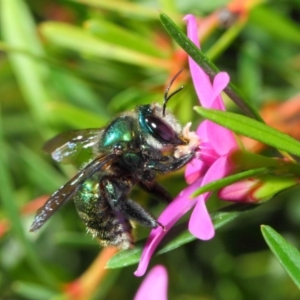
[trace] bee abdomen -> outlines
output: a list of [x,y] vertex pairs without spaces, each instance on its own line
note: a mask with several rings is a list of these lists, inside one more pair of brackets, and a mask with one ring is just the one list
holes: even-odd
[[112,211],[108,214],[98,215],[88,215],[84,213],[79,211],[79,215],[84,222],[87,228],[87,231],[91,233],[94,237],[98,238],[101,245],[104,246],[115,246],[121,249],[127,249],[133,246],[132,226],[128,220],[122,217],[123,216]]

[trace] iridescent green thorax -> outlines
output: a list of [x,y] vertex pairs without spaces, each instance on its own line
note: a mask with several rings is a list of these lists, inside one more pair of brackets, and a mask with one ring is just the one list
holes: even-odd
[[102,136],[100,146],[106,147],[113,146],[119,143],[128,143],[136,139],[137,138],[136,134],[137,132],[135,119],[129,116],[122,116],[117,118],[112,122],[110,124],[106,129]]

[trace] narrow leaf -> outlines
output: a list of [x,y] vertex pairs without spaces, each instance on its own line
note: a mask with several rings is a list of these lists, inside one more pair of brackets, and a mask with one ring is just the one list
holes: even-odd
[[56,280],[48,271],[44,266],[39,259],[37,254],[33,247],[32,243],[28,239],[25,234],[21,221],[19,210],[14,200],[15,194],[12,179],[8,166],[8,162],[4,150],[8,147],[6,147],[3,134],[2,123],[2,117],[0,113],[0,166],[1,164],[0,173],[0,180],[1,184],[0,195],[0,201],[7,218],[10,222],[11,229],[13,234],[23,247],[30,269],[34,270],[41,280],[53,287],[56,287]]
[[152,19],[157,20],[158,18],[157,9],[153,9],[148,5],[141,5],[137,3],[126,1],[121,1],[93,0],[68,0],[71,1],[76,2],[82,4],[88,5],[107,10],[120,13],[127,16],[128,18],[132,18],[135,17],[139,19],[147,20],[148,19]]
[[[250,22],[254,23],[261,28],[266,30],[270,33],[279,38],[281,42],[285,41],[294,43],[300,46],[300,29],[299,22],[294,21],[289,17],[279,13],[274,9],[269,6],[258,6],[250,12]],[[276,20],[276,22],[273,21]]]
[[162,57],[166,55],[166,49],[159,48],[148,35],[142,35],[124,28],[113,23],[107,21],[103,19],[93,19],[85,22],[84,27],[93,34],[100,39],[116,45],[125,47],[144,54],[157,57]]
[[141,53],[125,47],[117,46],[114,44],[101,40],[82,28],[64,23],[54,22],[45,22],[40,28],[43,35],[54,44],[60,47],[79,52],[85,55],[89,54],[95,57],[114,60],[136,65],[141,66],[146,66],[161,69],[168,69],[171,63],[166,60]]
[[52,101],[47,107],[55,123],[64,123],[74,128],[78,128],[79,125],[78,120],[80,120],[80,128],[99,128],[105,126],[108,121],[108,117],[99,117],[98,113],[95,113],[75,106],[70,104],[56,101]]
[[[3,39],[9,47],[25,51],[24,53],[20,52],[8,51],[8,56],[22,93],[30,108],[32,114],[34,118],[40,125],[45,123],[45,115],[44,104],[50,100],[50,97],[46,88],[47,68],[45,64],[35,58],[34,55],[38,56],[43,56],[43,50],[38,38],[34,22],[29,10],[23,0],[12,0],[8,1],[0,1],[1,27],[0,25]],[[27,55],[26,52],[32,53],[33,56]]]
[[12,291],[24,299],[38,300],[43,299],[58,299],[54,297],[57,295],[57,292],[46,287],[42,285],[37,284],[26,281],[16,280],[13,285],[12,287]]
[[216,181],[214,181],[203,186],[194,192],[192,196],[195,197],[203,193],[210,191],[215,191],[220,189],[231,184],[241,180],[246,179],[250,177],[262,175],[267,174],[271,171],[271,169],[266,167],[262,167],[262,168],[253,169],[229,176],[228,176]]
[[268,145],[295,155],[300,156],[300,142],[285,134],[265,124],[244,116],[238,114],[216,110],[205,109],[201,107],[195,107],[195,109],[201,116],[225,127],[237,133],[242,135],[247,136]]
[[273,229],[270,226],[262,225],[261,230],[264,238],[271,250],[275,255],[283,267],[292,279],[299,289],[300,287],[300,253],[294,246],[290,244],[279,234]]
[[[207,73],[211,80],[215,77],[219,70],[204,54],[201,50],[194,45],[194,44],[167,15],[161,13],[160,15],[161,21],[167,31],[174,40],[186,51],[189,56],[193,58],[196,63]],[[263,121],[258,113],[252,106],[249,102],[242,98],[234,85],[231,83],[223,90],[240,108],[245,114],[260,121]]]
[[252,102],[259,105],[262,100],[262,70],[260,62],[261,56],[261,51],[257,45],[254,41],[247,41],[242,47],[238,59],[238,69],[237,78],[239,78],[239,86]]
[[211,47],[207,52],[206,54],[209,59],[213,60],[220,56],[233,42],[237,37],[244,27],[246,23],[245,21],[239,21],[234,24],[227,29],[222,35]]

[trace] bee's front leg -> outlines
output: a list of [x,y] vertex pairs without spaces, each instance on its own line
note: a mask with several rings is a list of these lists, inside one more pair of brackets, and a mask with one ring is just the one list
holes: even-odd
[[172,156],[166,156],[169,158],[167,162],[155,161],[150,161],[146,162],[145,167],[145,169],[153,170],[158,172],[165,173],[171,172],[179,169],[185,165],[193,158],[194,154],[192,151],[191,153],[190,153],[179,158],[175,158]]

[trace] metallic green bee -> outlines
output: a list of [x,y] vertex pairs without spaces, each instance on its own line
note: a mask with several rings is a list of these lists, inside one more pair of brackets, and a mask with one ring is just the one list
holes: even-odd
[[[167,173],[179,169],[192,159],[194,155],[194,150],[188,148],[189,141],[174,115],[165,110],[167,102],[179,89],[168,96],[168,91],[177,74],[167,88],[163,106],[156,104],[138,106],[134,112],[126,112],[117,117],[103,129],[95,129],[77,130],[61,134],[48,141],[44,147],[47,152],[52,154],[53,159],[59,162],[66,163],[83,162],[81,169],[73,178],[54,193],[38,211],[30,230],[35,231],[41,227],[63,204],[73,199],[79,215],[92,235],[98,238],[103,246],[112,245],[125,249],[133,246],[132,225],[130,221],[134,221],[149,228],[155,228],[162,225],[154,217],[135,201],[128,198],[132,188],[136,185],[163,200],[169,202],[173,199],[166,190],[155,181],[156,173]],[[174,154],[178,147],[187,147],[187,151],[176,158]]]

